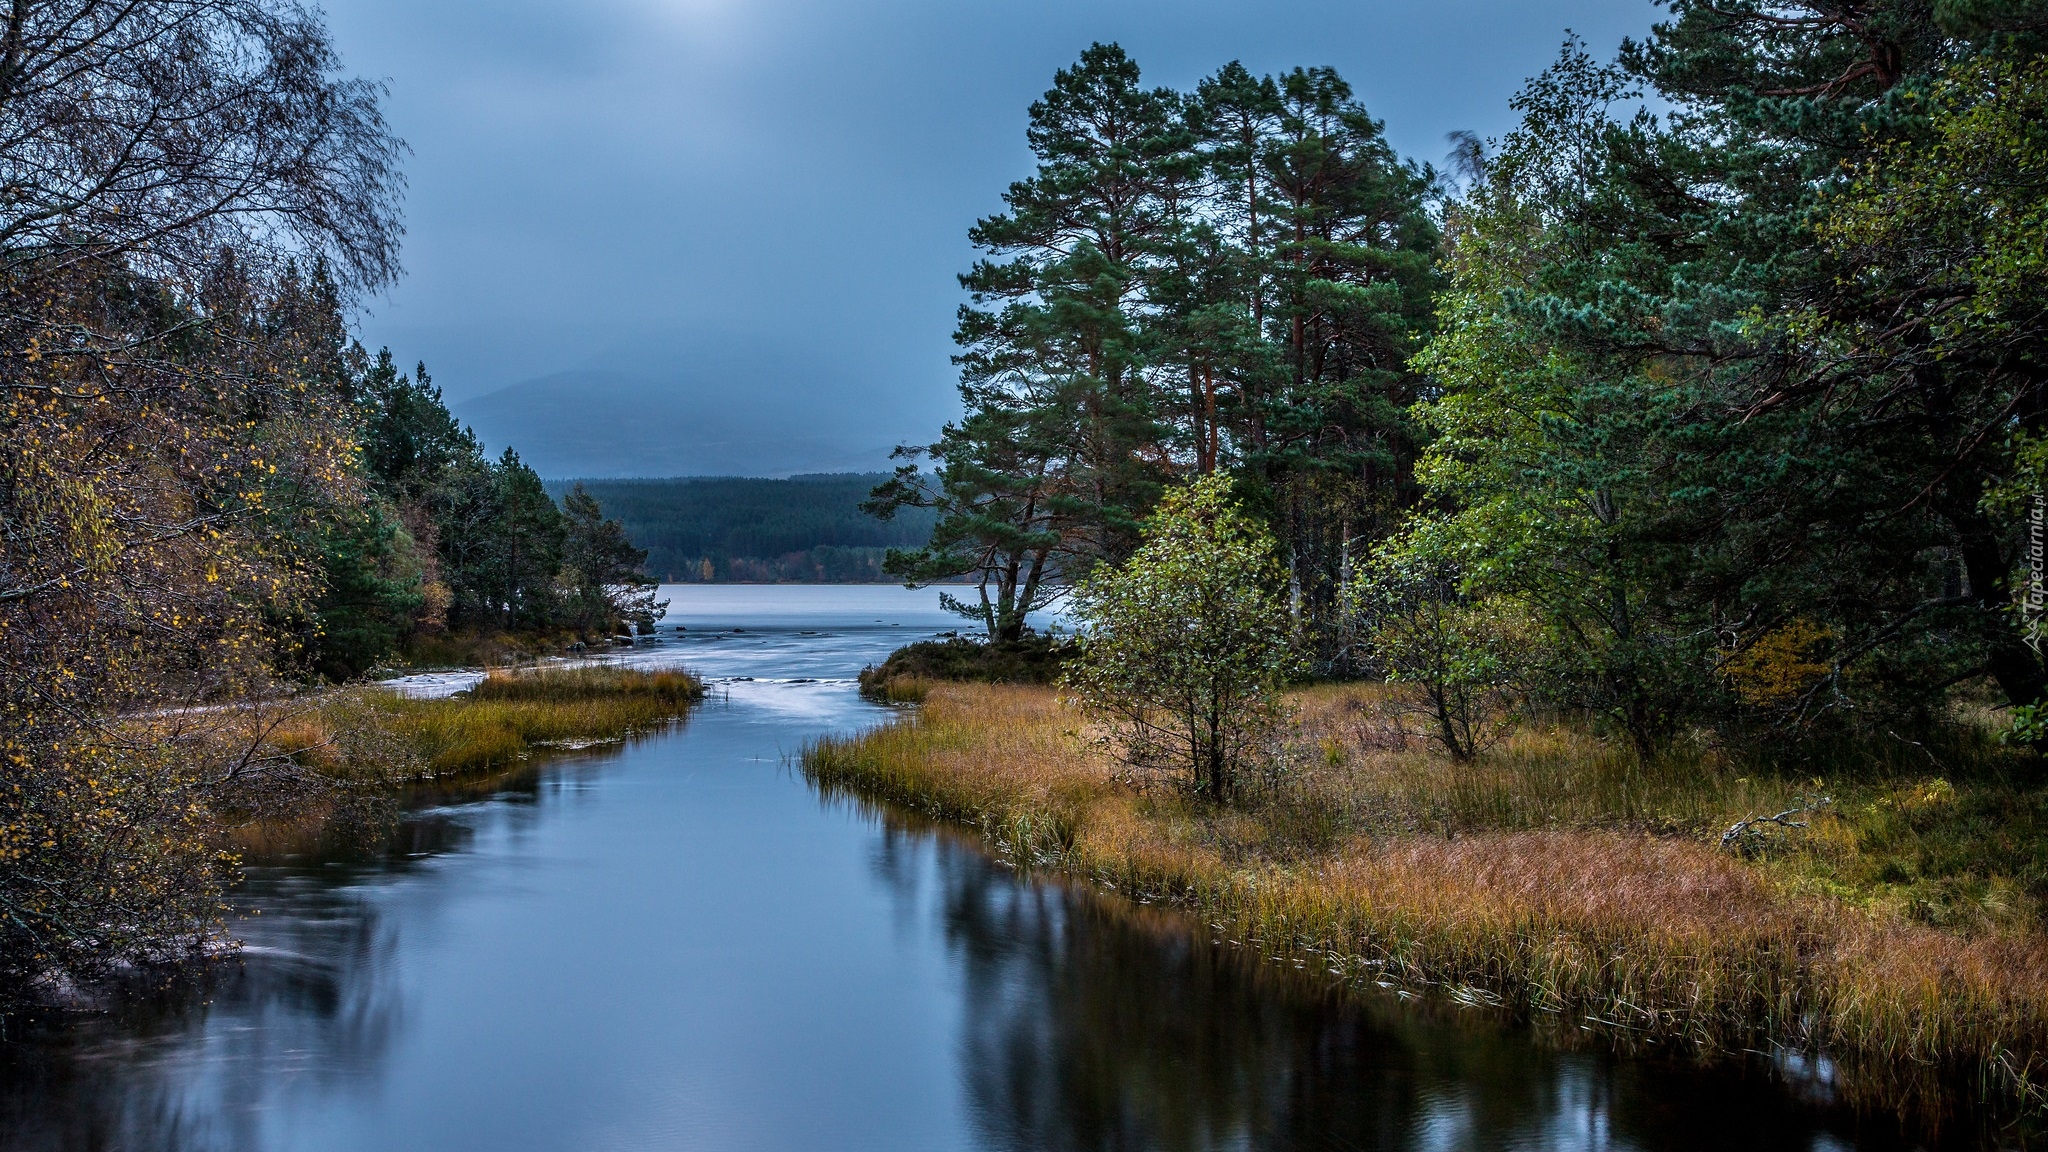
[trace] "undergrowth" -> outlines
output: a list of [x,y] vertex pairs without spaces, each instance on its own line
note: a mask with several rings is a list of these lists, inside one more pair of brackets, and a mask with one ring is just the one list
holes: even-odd
[[898,703],[912,698],[925,681],[953,681],[1014,684],[1050,684],[1079,649],[1072,641],[1034,633],[1018,641],[988,642],[961,637],[917,642],[895,650],[881,665],[864,668],[858,677],[862,692],[870,697]]
[[397,666],[418,669],[506,667],[566,651],[580,642],[573,632],[545,633],[527,633],[456,631],[417,634],[406,640],[395,662]]

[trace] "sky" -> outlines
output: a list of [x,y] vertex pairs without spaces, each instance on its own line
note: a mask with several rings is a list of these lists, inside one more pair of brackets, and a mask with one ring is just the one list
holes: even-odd
[[[324,10],[348,71],[387,82],[386,118],[410,146],[403,280],[366,304],[358,335],[408,364],[423,359],[454,406],[542,376],[629,428],[648,405],[679,419],[848,449],[930,438],[956,410],[950,340],[973,221],[1000,210],[1003,189],[1032,168],[1024,137],[1027,107],[1092,40],[1119,42],[1144,68],[1146,83],[1186,88],[1234,58],[1260,73],[1327,64],[1342,72],[1402,155],[1441,165],[1451,130],[1497,135],[1513,126],[1507,103],[1524,79],[1547,65],[1570,27],[1602,55],[1658,19],[1650,0],[1263,0],[329,0]],[[519,433],[545,441],[550,420]]]

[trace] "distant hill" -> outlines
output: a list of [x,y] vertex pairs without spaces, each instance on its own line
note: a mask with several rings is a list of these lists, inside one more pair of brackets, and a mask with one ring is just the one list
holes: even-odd
[[[474,429],[494,454],[509,444],[541,475],[613,478],[660,476],[785,476],[796,473],[866,472],[884,468],[899,433],[882,430],[886,414],[851,411],[852,399],[822,387],[813,395],[782,380],[749,377],[736,368],[733,377],[707,381],[702,373],[678,381],[659,381],[615,372],[585,371],[550,374],[450,405],[455,415]],[[840,438],[777,433],[789,427],[834,428]]]
[[[930,511],[909,509],[886,523],[865,515],[857,507],[886,472],[800,476],[783,479],[753,478],[585,479],[580,481],[639,547],[649,550],[648,572],[670,582],[764,582],[849,583],[885,581],[880,565],[887,547],[917,546],[928,539],[935,518]],[[558,497],[577,481],[561,480],[547,483]]]

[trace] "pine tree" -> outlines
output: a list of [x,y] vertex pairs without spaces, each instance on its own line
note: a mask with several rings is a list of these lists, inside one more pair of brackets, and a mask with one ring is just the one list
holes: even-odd
[[647,632],[666,607],[652,589],[659,583],[642,571],[649,553],[633,544],[618,521],[605,518],[598,502],[579,482],[565,496],[561,503],[564,526],[562,583],[567,591],[566,619],[585,632],[630,627]]
[[321,675],[336,681],[352,680],[393,655],[404,638],[413,630],[415,615],[426,602],[419,555],[414,542],[388,503],[372,498],[357,515],[325,525],[322,532],[322,590],[314,604],[315,634],[310,638],[307,664]]
[[1404,364],[1428,329],[1435,230],[1425,209],[1430,174],[1400,162],[1333,71],[1297,71],[1278,82],[1230,64],[1188,96],[1141,87],[1138,67],[1116,46],[1096,44],[1032,107],[1030,137],[1039,168],[1006,193],[1007,213],[977,223],[970,237],[990,255],[961,280],[974,296],[957,330],[965,416],[925,449],[940,470],[925,476],[909,465],[870,502],[878,513],[917,504],[943,513],[931,547],[894,555],[889,571],[919,583],[975,572],[983,602],[961,607],[1000,636],[1015,635],[1041,598],[1135,546],[1137,526],[1165,485],[1185,475],[1228,471],[1250,481],[1248,492],[1275,524],[1290,565],[1296,621],[1326,669],[1343,664],[1339,592],[1357,544],[1384,533],[1410,498],[1415,437],[1403,414],[1419,380]]
[[1268,164],[1280,139],[1283,105],[1278,84],[1270,77],[1256,77],[1235,61],[1198,85],[1188,113],[1209,181],[1200,211],[1205,224],[1219,240],[1227,265],[1213,265],[1204,291],[1198,290],[1186,304],[1164,299],[1160,303],[1171,315],[1198,315],[1197,330],[1206,339],[1189,342],[1203,409],[1216,405],[1218,426],[1204,430],[1219,443],[1218,456],[1234,443],[1237,459],[1264,453],[1269,446],[1265,421],[1267,407],[1285,379],[1278,349],[1266,341],[1279,229]]
[[930,547],[892,554],[887,571],[918,583],[971,572],[979,577],[980,604],[954,604],[998,638],[1015,638],[1057,580],[1072,579],[1099,557],[1120,555],[1135,544],[1139,522],[1168,473],[1143,357],[1141,322],[1143,271],[1168,225],[1165,201],[1191,174],[1177,94],[1141,87],[1139,69],[1119,47],[1095,43],[1031,109],[1027,138],[1040,164],[1032,177],[1013,184],[1004,196],[1008,211],[976,223],[969,238],[990,256],[960,278],[974,301],[961,309],[958,331],[964,417],[927,450],[941,471],[921,477],[910,464],[869,503],[879,515],[910,505],[938,508],[941,516]]
[[1418,396],[1422,379],[1407,366],[1431,327],[1436,230],[1425,207],[1433,177],[1396,157],[1376,121],[1352,99],[1350,87],[1331,69],[1296,70],[1279,81],[1279,126],[1260,158],[1275,207],[1267,330],[1284,366],[1280,386],[1257,401],[1260,446],[1246,461],[1248,475],[1263,491],[1287,557],[1294,611],[1310,656],[1322,671],[1345,671],[1351,660],[1340,599],[1354,564],[1371,542],[1392,533],[1400,513],[1413,500],[1412,466],[1419,439],[1406,411]]

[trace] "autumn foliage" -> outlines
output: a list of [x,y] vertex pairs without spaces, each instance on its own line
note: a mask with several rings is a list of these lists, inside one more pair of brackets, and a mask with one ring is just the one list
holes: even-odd
[[230,752],[196,755],[188,723],[156,722],[261,691],[291,645],[274,629],[317,592],[317,555],[293,526],[358,501],[353,440],[337,390],[340,311],[352,290],[383,283],[395,271],[397,142],[384,131],[373,88],[337,75],[323,30],[296,8],[255,0],[110,5],[91,0],[50,0],[14,6],[0,87],[0,349],[0,957],[0,1009],[24,995],[124,965],[202,949],[210,938],[226,866],[213,834],[214,802],[248,764]]

